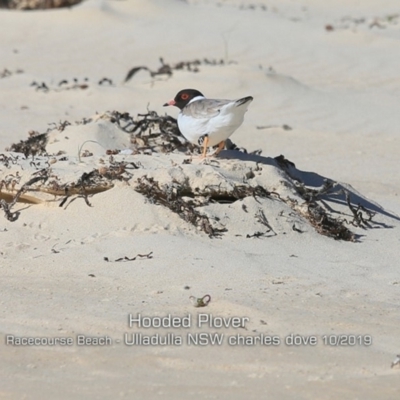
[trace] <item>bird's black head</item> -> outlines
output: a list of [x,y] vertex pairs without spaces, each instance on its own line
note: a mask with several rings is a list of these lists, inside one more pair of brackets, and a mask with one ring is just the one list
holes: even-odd
[[185,89],[178,92],[174,99],[164,104],[164,106],[170,106],[170,105],[178,107],[181,111],[194,97],[200,96],[204,97],[202,93],[197,90],[193,89]]

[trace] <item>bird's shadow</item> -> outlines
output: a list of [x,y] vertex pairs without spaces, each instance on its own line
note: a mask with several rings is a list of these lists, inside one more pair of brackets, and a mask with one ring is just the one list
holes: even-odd
[[[332,179],[322,176],[314,172],[302,171],[296,168],[294,163],[287,160],[282,156],[274,157],[265,157],[257,154],[247,153],[236,150],[224,150],[219,154],[219,158],[228,159],[234,159],[253,162],[257,164],[261,164],[273,166],[281,170],[285,171],[290,178],[309,189],[318,193],[318,200],[322,201],[327,208],[333,213],[338,212],[329,206],[329,203],[341,205],[346,207],[349,206],[349,202],[356,207],[360,206],[374,213],[383,215],[398,221],[400,221],[400,217],[392,212],[386,210],[378,204],[360,194],[350,185],[337,182]],[[392,226],[374,221],[376,225],[388,228],[392,228]],[[327,182],[332,183],[329,190],[324,190],[327,186]]]

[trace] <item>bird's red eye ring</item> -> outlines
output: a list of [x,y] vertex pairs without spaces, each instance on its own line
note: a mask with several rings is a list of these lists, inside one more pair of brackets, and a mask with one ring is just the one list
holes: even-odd
[[181,96],[182,100],[187,100],[189,97],[189,95],[187,94],[182,94]]

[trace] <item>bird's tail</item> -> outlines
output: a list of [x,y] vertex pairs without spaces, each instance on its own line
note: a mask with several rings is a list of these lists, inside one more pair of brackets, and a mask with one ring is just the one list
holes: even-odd
[[250,102],[253,100],[253,97],[249,96],[247,97],[246,97],[236,100],[235,104],[237,107]]

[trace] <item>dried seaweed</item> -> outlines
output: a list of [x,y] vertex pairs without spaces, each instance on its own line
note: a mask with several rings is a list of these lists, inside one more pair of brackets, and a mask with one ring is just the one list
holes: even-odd
[[358,29],[375,29],[373,28],[382,29],[397,29],[397,26],[400,20],[400,14],[397,13],[393,14],[389,14],[382,16],[375,16],[356,18],[348,16],[342,18],[334,23],[329,24],[325,25],[325,30],[332,32],[336,30],[343,30],[350,29],[354,31]]
[[48,124],[53,127],[50,129],[56,129],[61,132],[65,130],[66,127],[71,125],[71,123],[69,121],[65,120],[64,121],[60,121],[58,124],[53,122],[53,123]]
[[76,183],[59,185],[58,182],[53,182],[53,187],[49,189],[42,188],[41,191],[57,195],[63,195],[65,196],[60,203],[58,207],[62,207],[72,195],[76,195],[76,198],[70,200],[69,204],[79,198],[83,198],[88,206],[92,206],[91,205],[87,196],[111,189],[113,186],[110,181],[114,179],[123,179],[122,176],[126,171],[123,167],[119,173],[112,173],[112,169],[108,175],[108,179],[104,178],[108,173],[102,175],[98,169],[95,169],[88,173],[83,173]]
[[[365,229],[371,227],[371,223],[375,213],[359,204],[355,207],[351,201],[350,192],[332,180],[325,179],[322,187],[316,189],[307,187],[297,178],[293,178],[290,173],[290,168],[296,166],[282,155],[275,158],[280,168],[286,172],[288,176],[295,184],[294,186],[298,194],[306,203],[299,205],[298,202],[291,199],[286,199],[285,202],[293,208],[297,212],[304,216],[316,230],[320,234],[340,240],[351,241],[356,241],[356,235],[345,226],[345,223]],[[339,195],[344,196],[347,205],[352,214],[353,218],[349,223],[346,218],[335,217],[331,215],[333,210],[329,208],[322,199],[327,196],[337,196]]]
[[171,65],[164,62],[164,60],[161,56],[159,59],[161,66],[157,70],[153,70],[146,66],[136,66],[130,69],[125,77],[124,82],[128,81],[141,70],[147,71],[152,78],[162,75],[169,77],[173,75],[173,71],[184,70],[195,73],[199,72],[199,65],[225,65],[226,63],[223,59],[217,60],[214,59],[212,60],[205,58],[203,60],[197,59],[190,61],[182,61]]
[[[349,191],[345,191],[345,197],[349,208],[353,215],[353,220],[350,222],[355,226],[360,227],[366,229],[364,228],[369,228],[370,226],[369,222],[371,222],[376,213],[366,209],[366,208],[359,204],[356,209],[351,203]],[[363,214],[363,211],[366,215],[366,220]]]
[[126,256],[122,257],[119,258],[114,260],[110,260],[109,257],[104,257],[104,261],[109,262],[126,262],[137,261],[135,260],[139,258],[142,259],[152,259],[153,257],[153,252],[151,252],[147,254],[138,254],[134,257],[130,258]]
[[[40,91],[46,93],[50,91],[59,92],[67,90],[87,90],[90,86],[89,78],[83,78],[83,80],[79,80],[77,77],[72,79],[63,79],[56,84],[52,84],[44,82],[39,83],[39,82],[34,81],[29,85],[37,90],[35,91]],[[106,84],[113,87],[113,83],[112,79],[104,77],[97,82],[97,85],[102,86]]]
[[[196,209],[195,204],[191,199],[201,199],[201,205],[206,205],[210,203],[229,204],[247,197],[258,197],[265,198],[270,197],[272,193],[259,185],[253,187],[245,185],[238,185],[229,190],[220,187],[222,185],[207,185],[202,189],[196,188],[192,188],[187,184],[181,184],[174,181],[169,185],[160,186],[159,182],[145,175],[138,179],[135,190],[142,194],[153,204],[159,204],[164,206],[176,213],[187,222],[197,227],[212,237],[220,236],[222,233],[227,231],[226,227],[217,228],[212,225],[209,217],[202,214]],[[265,221],[265,215],[263,223],[273,230]],[[187,198],[185,201],[183,197]]]
[[19,216],[20,212],[12,212],[11,210],[15,205],[18,201],[22,194],[28,190],[30,186],[40,181],[45,181],[49,178],[46,172],[45,172],[39,176],[36,176],[32,178],[21,187],[17,192],[11,202],[8,203],[3,199],[0,200],[0,206],[3,210],[7,219],[12,222],[17,220]]
[[77,4],[83,0],[3,0],[4,7],[12,9],[23,10],[47,9],[56,8],[66,7],[70,7]]
[[337,239],[348,241],[355,241],[355,234],[350,231],[344,224],[344,221],[338,218],[335,218],[329,215],[324,208],[315,202],[307,204],[307,212],[305,215],[311,224],[316,230],[320,234]]
[[325,180],[324,185],[319,189],[311,189],[307,188],[302,184],[298,186],[298,190],[302,193],[302,197],[310,204],[315,204],[317,200],[321,200],[323,196],[330,195],[342,195],[344,196],[349,209],[353,216],[353,220],[349,222],[345,219],[342,220],[338,218],[335,219],[338,224],[343,224],[343,222],[349,223],[357,227],[364,228],[362,229],[371,228],[370,223],[375,215],[375,213],[358,204],[356,208],[351,202],[350,192],[342,187],[337,188],[338,184],[336,182],[329,180]]
[[113,82],[112,79],[104,77],[104,78],[101,79],[98,83],[99,86],[107,84],[110,86],[113,86]]
[[249,152],[246,148],[242,147],[239,147],[228,138],[225,142],[225,149],[230,150],[234,150],[242,152],[246,154],[253,155],[261,155],[262,151],[262,149],[257,149],[253,151]]
[[266,198],[270,197],[272,193],[267,190],[259,185],[255,186],[243,185],[238,185],[234,186],[232,190],[221,189],[221,185],[208,185],[202,190],[197,190],[194,192],[186,190],[184,193],[185,196],[193,197],[197,196],[206,197],[209,202],[214,202],[224,204],[229,204],[233,203],[238,200],[241,200],[247,197],[255,197]]
[[[20,198],[25,202],[33,204],[43,201],[35,197],[25,195],[26,191],[47,193],[56,196],[63,196],[59,206],[63,207],[69,199],[69,204],[79,198],[83,198],[88,206],[92,206],[89,201],[89,196],[111,189],[114,186],[112,182],[114,180],[128,181],[132,176],[128,169],[135,169],[140,168],[135,163],[117,162],[111,160],[108,167],[104,166],[82,174],[76,182],[68,183],[64,183],[60,182],[59,178],[52,173],[50,167],[41,169],[32,174],[32,178],[19,189],[15,196],[11,196],[9,193],[1,191],[5,188],[7,192],[14,191],[16,186],[20,180],[20,176],[16,175],[7,175],[0,183],[0,207],[5,211],[7,219],[14,222],[18,216],[12,213],[11,209]],[[41,185],[35,186],[39,181]]]
[[176,119],[168,115],[161,116],[154,111],[149,111],[145,114],[138,114],[136,118],[132,117],[129,113],[122,113],[113,111],[106,114],[110,119],[110,121],[118,125],[120,129],[130,134],[131,136],[132,149],[134,154],[141,154],[139,153],[152,154],[153,152],[160,153],[169,153],[175,151],[182,152],[186,154],[199,153],[198,147],[189,142],[181,135]]
[[24,72],[24,71],[20,69],[14,70],[16,71],[11,71],[5,68],[4,70],[0,72],[0,79],[4,78],[9,77],[15,74],[20,74]]
[[256,129],[261,130],[275,128],[282,128],[284,130],[290,130],[294,129],[290,126],[286,124],[282,124],[284,125],[268,125],[256,126]]
[[159,183],[152,178],[150,178],[145,175],[139,178],[135,190],[143,195],[153,204],[159,204],[165,206],[173,212],[178,214],[182,219],[203,231],[210,237],[217,237],[227,230],[226,229],[213,227],[208,217],[202,214],[193,206],[189,204],[182,199],[182,186],[176,185],[167,185],[161,188]]
[[267,6],[263,4],[247,4],[243,3],[239,5],[239,10],[241,10],[266,11],[268,10]]
[[24,154],[26,158],[30,156],[43,155],[47,154],[46,150],[46,146],[48,141],[48,136],[46,132],[41,134],[35,131],[30,131],[30,137],[26,140],[20,142],[16,144],[12,144],[9,149],[9,151],[20,153]]
[[140,162],[135,163],[133,162],[120,161],[120,162],[114,160],[114,158],[110,155],[110,163],[109,167],[103,166],[97,169],[100,175],[110,180],[118,180],[127,182],[133,177],[132,173],[128,171],[138,169],[142,166]]
[[3,153],[1,153],[0,156],[0,163],[2,163],[5,168],[11,168],[12,165],[16,165],[18,162],[20,158],[17,154],[17,156],[10,154],[7,155]]
[[296,224],[293,224],[292,226],[292,230],[299,233],[304,233],[304,231],[303,231],[296,226]]
[[265,237],[268,232],[269,234],[270,230],[269,230],[265,232],[258,232],[260,231],[253,233],[255,234],[248,234],[247,233],[246,238],[256,238]]
[[282,155],[278,155],[280,156],[274,157],[274,158],[277,162],[280,168],[285,169],[289,168],[290,167],[295,167],[295,164],[287,159]]
[[269,223],[262,209],[259,209],[256,214],[255,217],[256,217],[258,222],[265,226],[269,229],[266,233],[273,231],[275,237],[277,234],[273,229]]

